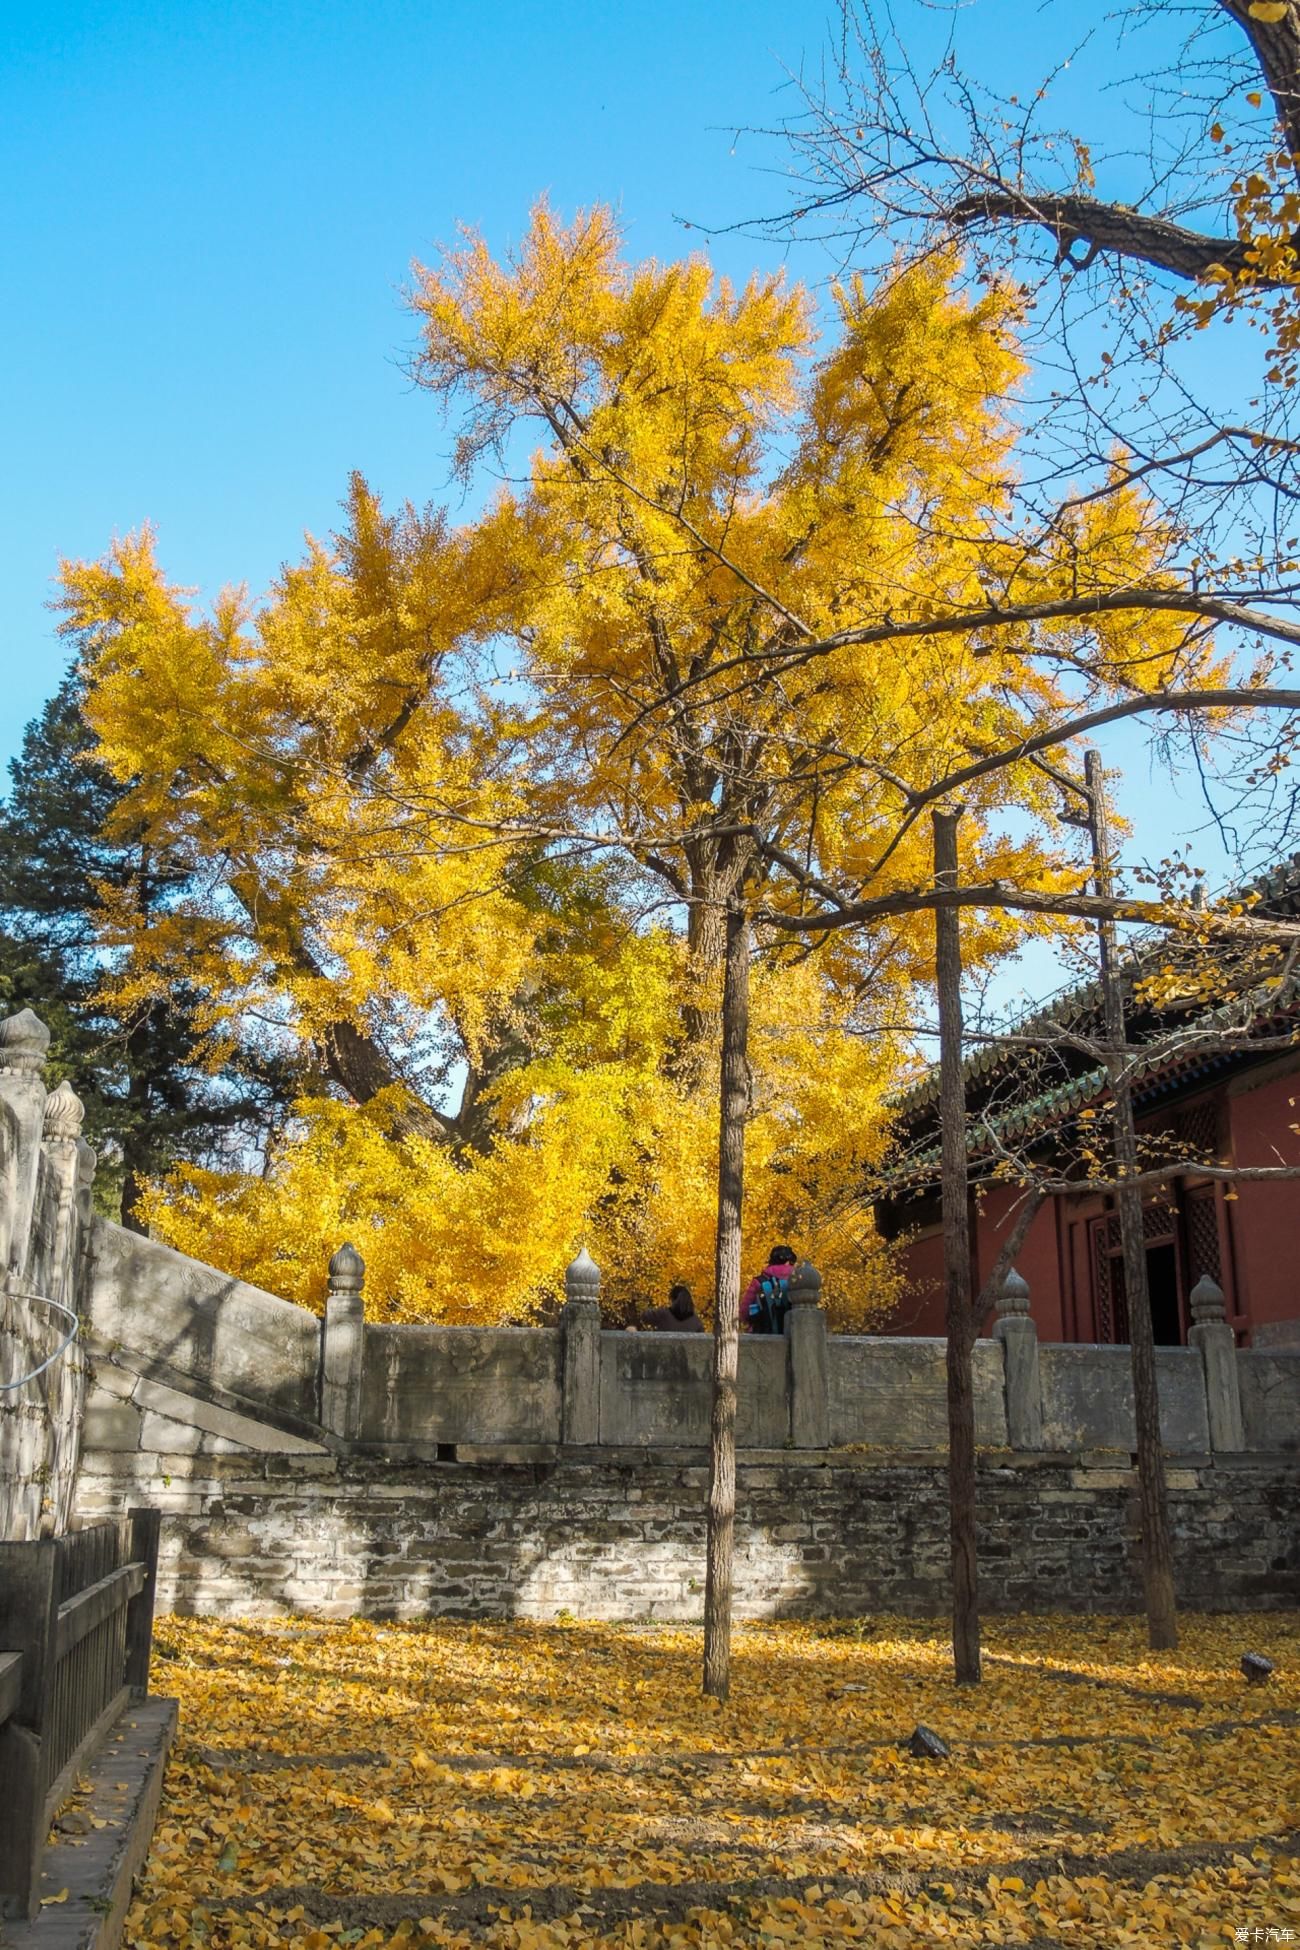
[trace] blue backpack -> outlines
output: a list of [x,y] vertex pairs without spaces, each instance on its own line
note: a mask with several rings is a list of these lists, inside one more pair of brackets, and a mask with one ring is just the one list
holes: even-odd
[[783,1334],[790,1307],[788,1279],[783,1280],[766,1271],[760,1278],[757,1292],[748,1305],[750,1333],[769,1335]]

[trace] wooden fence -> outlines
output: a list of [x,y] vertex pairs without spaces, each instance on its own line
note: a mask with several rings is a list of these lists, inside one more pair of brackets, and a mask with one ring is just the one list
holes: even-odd
[[49,1824],[75,1786],[79,1769],[131,1699],[147,1693],[160,1518],[157,1511],[138,1510],[123,1518],[47,1540],[0,1544],[0,1909],[9,1914],[35,1915],[40,1859]]

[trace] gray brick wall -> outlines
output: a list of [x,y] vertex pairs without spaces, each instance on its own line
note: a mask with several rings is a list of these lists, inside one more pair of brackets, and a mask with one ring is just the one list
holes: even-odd
[[[486,1616],[696,1619],[702,1604],[705,1471],[699,1452],[607,1452],[590,1461],[569,1453],[541,1462],[481,1460],[414,1465],[329,1457],[198,1456],[169,1459],[164,1478],[154,1457],[96,1455],[82,1477],[81,1510],[88,1517],[144,1499],[165,1508],[159,1607],[216,1614],[264,1615],[287,1610],[318,1616]],[[942,1613],[948,1604],[946,1486],[942,1457],[883,1460],[856,1455],[800,1460],[778,1451],[739,1468],[736,1611],[743,1617]],[[1001,1453],[984,1458],[980,1474],[982,1595],[987,1610],[1127,1611],[1139,1607],[1134,1477],[1112,1457],[1037,1459]],[[1300,1469],[1294,1459],[1254,1457],[1170,1466],[1169,1479],[1180,1601],[1197,1607],[1259,1609],[1300,1604]]]

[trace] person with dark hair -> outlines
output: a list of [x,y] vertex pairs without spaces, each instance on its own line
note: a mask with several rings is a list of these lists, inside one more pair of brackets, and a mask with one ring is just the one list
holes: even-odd
[[742,1295],[740,1305],[740,1330],[753,1334],[782,1334],[790,1307],[789,1285],[798,1257],[789,1245],[778,1245],[770,1249],[766,1267],[750,1281]]
[[641,1326],[648,1331],[699,1333],[706,1331],[696,1310],[690,1287],[684,1283],[678,1282],[671,1286],[668,1304],[648,1311],[642,1318]]

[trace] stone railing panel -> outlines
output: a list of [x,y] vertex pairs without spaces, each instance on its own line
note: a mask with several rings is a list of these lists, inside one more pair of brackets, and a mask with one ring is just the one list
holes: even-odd
[[1300,1451],[1300,1350],[1277,1350],[1250,1349],[1238,1351],[1237,1360],[1246,1448],[1260,1451]]
[[98,1217],[92,1224],[84,1308],[99,1339],[166,1365],[171,1371],[310,1421],[316,1420],[321,1324],[313,1313]]
[[[1129,1347],[1040,1343],[1039,1355],[1043,1401],[1043,1440],[1046,1450],[1066,1451],[1109,1448],[1131,1453],[1135,1443],[1131,1358]],[[1157,1383],[1160,1401],[1162,1437],[1167,1450],[1200,1454],[1210,1448],[1203,1363],[1195,1348],[1161,1348],[1156,1350]]]
[[438,1443],[533,1444],[560,1441],[563,1337],[558,1329],[425,1327],[370,1324],[365,1329],[359,1439],[366,1444]]
[[737,1447],[752,1449],[782,1448],[790,1438],[789,1374],[789,1341],[784,1337],[746,1337],[741,1338],[739,1347],[737,1427]]
[[62,1285],[59,1248],[60,1186],[47,1156],[40,1155],[38,1164],[31,1216],[25,1282],[33,1291],[58,1295]]
[[713,1339],[707,1335],[604,1332],[600,1344],[600,1442],[620,1446],[668,1446],[701,1447],[709,1442]]
[[20,1542],[65,1531],[72,1511],[79,1457],[86,1366],[79,1341],[73,1340],[45,1371],[18,1387],[12,1385],[39,1368],[67,1337],[70,1322],[41,1299],[0,1289],[0,1540]]
[[[830,1438],[833,1446],[861,1445],[909,1449],[940,1448],[947,1443],[946,1343],[940,1339],[835,1336],[829,1344]],[[1007,1429],[1001,1344],[992,1340],[976,1342],[973,1359],[976,1439],[981,1446],[1006,1446]]]
[[[608,1446],[704,1448],[710,1440],[713,1345],[712,1336],[608,1331],[601,1335],[600,1442]],[[788,1378],[789,1350],[785,1337],[742,1337],[739,1348],[736,1446],[744,1450],[784,1448],[790,1437]]]

